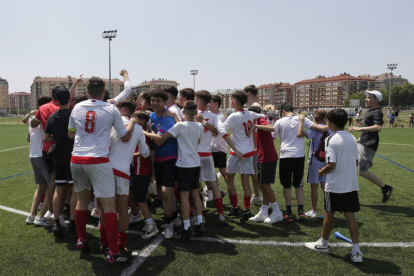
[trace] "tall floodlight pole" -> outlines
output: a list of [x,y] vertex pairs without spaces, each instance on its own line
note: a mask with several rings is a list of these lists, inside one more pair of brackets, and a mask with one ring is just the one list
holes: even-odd
[[191,75],[193,75],[194,77],[193,84],[193,88],[195,92],[195,74],[196,76],[198,74],[198,70],[190,70]]
[[387,67],[390,71],[391,69],[390,77],[390,81],[389,96],[389,112],[390,110],[391,103],[391,99],[392,83],[392,71],[397,68],[397,64],[387,64]]
[[111,50],[110,43],[113,38],[116,38],[117,32],[117,30],[111,30],[107,31],[103,31],[102,36],[104,39],[108,39],[109,41],[109,92],[111,96],[111,88],[112,90],[111,83]]

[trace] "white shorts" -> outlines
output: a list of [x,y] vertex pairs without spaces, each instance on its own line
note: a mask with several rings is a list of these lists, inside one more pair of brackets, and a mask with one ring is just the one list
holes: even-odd
[[207,156],[205,157],[200,157],[200,181],[214,181],[217,179],[216,177],[213,158],[212,156]]
[[114,175],[115,189],[116,196],[117,195],[129,195],[130,182],[129,179],[124,178],[119,176]]
[[115,196],[115,190],[114,177],[112,167],[110,163],[96,164],[81,164],[71,163],[71,170],[73,178],[74,191],[78,193],[84,190],[90,190],[92,185],[94,189],[94,193],[96,198],[110,198]]
[[232,173],[249,174],[254,174],[253,160],[253,157],[246,157],[239,161],[236,155],[230,155],[227,162],[227,169],[226,167],[227,173],[228,173],[234,174]]

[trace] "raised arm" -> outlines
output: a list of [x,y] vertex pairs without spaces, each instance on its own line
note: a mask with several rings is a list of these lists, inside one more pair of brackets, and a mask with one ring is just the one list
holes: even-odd
[[123,76],[124,80],[124,89],[119,95],[112,99],[110,99],[106,102],[110,103],[115,104],[115,105],[121,101],[122,100],[127,98],[131,93],[131,85],[129,79],[128,71],[126,70],[121,70],[120,75]]
[[29,120],[30,116],[34,116],[36,114],[37,110],[34,110],[30,112],[23,118],[22,122],[25,124],[27,124]]
[[78,79],[76,79],[69,91],[70,92],[70,96],[71,100],[74,98],[75,94],[76,87],[82,82],[83,82],[82,76],[84,75],[82,74],[81,74]]

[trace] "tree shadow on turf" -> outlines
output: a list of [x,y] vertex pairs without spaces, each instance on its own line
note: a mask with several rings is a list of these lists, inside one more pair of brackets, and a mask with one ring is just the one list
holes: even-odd
[[341,256],[334,254],[330,253],[329,256],[343,261],[352,265],[357,268],[362,272],[366,274],[385,275],[402,275],[401,268],[397,265],[393,263],[388,261],[378,260],[373,259],[363,256],[363,263],[355,263],[351,261],[351,254],[347,254],[346,256]]
[[367,207],[373,209],[375,209],[381,211],[379,214],[382,215],[388,215],[395,216],[404,215],[409,218],[413,218],[414,216],[414,210],[410,208],[406,207],[390,205],[365,205],[361,204],[361,207]]

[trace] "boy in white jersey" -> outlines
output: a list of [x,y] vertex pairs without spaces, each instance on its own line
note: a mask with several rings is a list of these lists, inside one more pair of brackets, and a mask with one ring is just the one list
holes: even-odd
[[118,220],[116,212],[115,191],[114,177],[108,156],[110,144],[110,132],[111,134],[112,125],[125,142],[130,138],[135,120],[131,119],[130,123],[126,129],[119,112],[116,107],[103,101],[105,94],[105,84],[103,80],[93,76],[88,82],[87,87],[90,99],[77,104],[74,108],[70,117],[68,131],[69,138],[75,139],[71,162],[71,169],[74,182],[74,189],[78,196],[78,200],[75,212],[78,239],[77,246],[80,249],[86,249],[86,225],[88,217],[88,208],[89,192],[92,183],[94,189],[96,198],[99,199],[101,206],[105,213],[103,222],[105,223],[109,249],[106,259],[109,262],[125,262],[127,259],[120,254],[118,244]]
[[[178,99],[179,103],[179,106],[182,108],[185,102],[189,100],[190,100],[194,101],[195,93],[195,91],[191,88],[184,88],[179,91]],[[182,121],[185,121],[185,117],[183,115]]]
[[320,175],[326,175],[325,196],[325,216],[323,225],[322,236],[317,242],[309,243],[305,243],[306,247],[314,251],[329,253],[328,239],[333,228],[334,220],[335,211],[344,212],[349,228],[353,245],[351,253],[351,261],[356,262],[363,262],[362,253],[359,247],[358,232],[358,224],[354,214],[360,210],[358,195],[359,188],[357,175],[358,159],[357,141],[353,136],[344,130],[348,117],[344,109],[333,109],[327,115],[329,129],[335,133],[325,139],[326,159],[326,164],[319,172]]
[[185,115],[186,121],[177,123],[166,132],[161,135],[153,134],[145,134],[149,137],[162,142],[172,137],[176,137],[178,141],[178,156],[176,164],[178,169],[177,174],[177,184],[180,195],[181,203],[180,201],[182,215],[184,224],[184,230],[181,234],[180,241],[184,242],[197,233],[190,227],[190,204],[189,199],[190,191],[193,199],[197,215],[197,231],[200,236],[205,232],[205,226],[202,219],[202,210],[200,198],[198,194],[199,186],[200,164],[200,159],[197,152],[197,146],[202,138],[203,128],[201,124],[194,121],[194,117],[197,112],[197,105],[192,101],[187,101],[184,105],[183,109]]
[[234,184],[234,178],[236,173],[240,173],[244,192],[244,213],[241,219],[241,222],[245,222],[252,216],[250,211],[251,191],[249,183],[249,175],[254,174],[254,171],[252,158],[255,152],[253,137],[248,134],[253,125],[254,120],[260,117],[264,117],[264,114],[259,114],[243,109],[243,105],[247,102],[247,95],[242,91],[237,91],[232,94],[232,99],[231,103],[236,112],[231,114],[223,125],[225,131],[220,130],[220,134],[224,136],[227,130],[231,130],[233,140],[236,147],[242,154],[242,160],[238,160],[233,151],[230,152],[230,156],[227,162],[227,184],[229,193],[229,197],[233,208],[227,212],[228,215],[239,216],[240,212],[238,205],[237,194]]
[[172,113],[176,114],[180,122],[181,121],[183,120],[183,115],[180,109],[177,105],[176,103],[176,99],[178,94],[178,91],[176,87],[172,86],[169,86],[163,89],[166,93],[167,93],[168,97],[166,104],[166,109]]
[[[135,124],[132,134],[128,141],[122,141],[121,136],[117,134],[114,126],[111,131],[111,146],[109,152],[109,160],[113,169],[117,207],[119,218],[119,249],[126,252],[126,246],[128,235],[129,216],[128,213],[128,200],[130,184],[130,166],[137,144],[140,149],[141,156],[145,158],[149,156],[149,150],[146,144],[145,137],[141,126]],[[129,124],[131,115],[135,109],[135,105],[133,102],[126,100],[122,100],[116,105],[121,115],[125,126]],[[106,239],[106,231],[105,224],[101,222],[104,217],[104,212],[101,212],[100,217],[101,221],[100,225],[101,239],[101,244],[103,251],[106,251],[108,241]]]
[[[205,181],[209,190],[213,190],[213,198],[215,202],[219,217],[219,220],[226,224],[229,224],[223,213],[223,204],[221,192],[217,182],[211,148],[212,134],[218,135],[217,129],[219,128],[219,123],[217,115],[214,114],[207,110],[207,105],[211,100],[211,93],[205,90],[200,90],[195,93],[195,102],[197,106],[198,113],[195,117],[197,121],[203,125],[203,135],[197,148],[198,154],[200,157],[200,181]],[[220,126],[221,128],[221,121]]]

